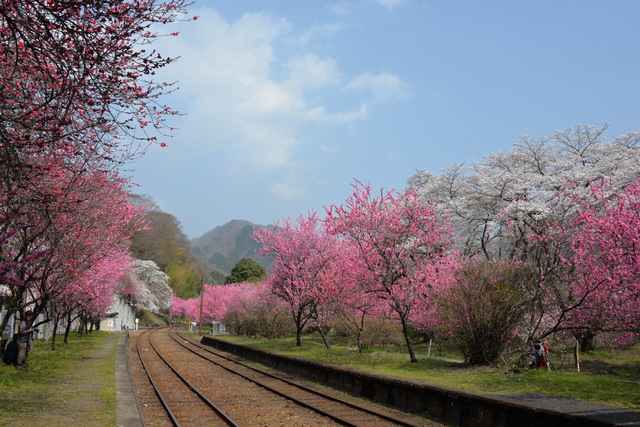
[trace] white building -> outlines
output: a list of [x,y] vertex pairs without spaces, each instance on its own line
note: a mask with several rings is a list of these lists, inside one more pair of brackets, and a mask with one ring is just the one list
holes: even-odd
[[112,304],[106,315],[100,320],[100,330],[105,331],[119,331],[127,329],[134,330],[136,325],[135,326],[136,313],[135,306],[130,303],[120,294],[114,294]]

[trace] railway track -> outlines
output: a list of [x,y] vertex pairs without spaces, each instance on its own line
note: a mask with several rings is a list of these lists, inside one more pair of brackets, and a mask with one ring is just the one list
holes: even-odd
[[[357,426],[404,426],[437,425],[411,415],[378,409],[370,409],[363,405],[329,395],[274,374],[257,369],[172,331],[166,330],[141,333],[137,340],[138,355],[147,374],[148,382],[156,388],[157,399],[150,399],[149,392],[141,399],[162,402],[162,406],[153,402],[156,407],[163,406],[164,418],[172,420],[170,425],[256,425],[305,426],[334,425]],[[144,415],[148,426],[157,425]],[[162,415],[153,415],[160,421]],[[160,408],[152,412],[158,414]]]
[[212,362],[221,367],[276,394],[291,400],[318,413],[330,418],[339,424],[347,426],[361,426],[365,425],[378,426],[384,425],[413,426],[419,425],[399,418],[388,413],[367,409],[342,399],[334,397],[276,375],[260,370],[226,356],[221,352],[212,350],[185,338],[176,333],[171,333],[170,336],[180,345],[194,354]]
[[138,356],[146,374],[163,408],[173,425],[178,426],[184,425],[239,426],[233,420],[182,375],[176,369],[158,350],[151,340],[153,332],[145,331],[138,338],[136,347]]

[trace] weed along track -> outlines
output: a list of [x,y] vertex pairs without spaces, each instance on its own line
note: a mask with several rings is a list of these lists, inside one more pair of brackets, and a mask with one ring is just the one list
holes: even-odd
[[370,410],[371,403],[360,404],[325,394],[272,374],[261,371],[202,345],[167,329],[142,332],[136,339],[137,360],[132,360],[135,381],[146,424],[150,426],[178,425],[189,426],[216,426],[221,425],[260,426],[310,426],[333,425],[360,426],[406,426],[433,425],[428,421],[379,407]]

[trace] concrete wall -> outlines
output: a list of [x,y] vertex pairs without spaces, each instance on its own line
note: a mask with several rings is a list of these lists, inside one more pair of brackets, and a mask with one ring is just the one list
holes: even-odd
[[[427,414],[430,418],[458,426],[503,427],[538,427],[542,425],[546,427],[630,425],[640,425],[640,413],[607,406],[586,403],[564,398],[531,393],[519,397],[515,395],[496,396],[445,388],[425,383],[378,374],[374,374],[292,356],[283,355],[236,344],[205,336],[202,343],[276,369],[322,383],[357,396],[361,396],[405,411],[420,414]],[[619,424],[615,420],[625,421]]]

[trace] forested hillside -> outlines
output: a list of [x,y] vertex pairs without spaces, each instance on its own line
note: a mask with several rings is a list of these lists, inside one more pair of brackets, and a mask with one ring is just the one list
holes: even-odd
[[184,298],[193,297],[199,292],[203,279],[208,282],[215,281],[223,283],[225,275],[200,257],[193,254],[190,241],[183,232],[180,224],[175,216],[161,211],[155,202],[146,196],[131,196],[132,203],[139,205],[145,205],[145,216],[146,226],[144,230],[135,232],[131,240],[131,247],[132,255],[137,259],[154,261],[162,271],[170,277],[169,283],[176,296]]
[[256,242],[251,236],[255,230],[265,228],[273,229],[272,226],[267,227],[260,225],[254,224],[248,221],[235,219],[222,226],[215,227],[200,237],[192,240],[193,253],[203,258],[212,266],[228,275],[232,269],[241,258],[250,258],[268,270],[273,263],[273,258],[261,257],[256,251],[262,246]]
[[183,232],[181,225],[175,216],[162,211],[150,197],[135,195],[131,197],[133,205],[145,206],[146,229],[133,233],[131,245],[132,255],[137,259],[154,261],[162,271],[170,277],[169,284],[176,295],[182,298],[190,298],[198,293],[203,280],[208,283],[225,283],[225,278],[241,258],[251,258],[267,270],[273,263],[273,259],[260,256],[256,251],[260,246],[251,236],[254,230],[266,227],[241,220],[234,220],[222,226],[216,227],[191,242]]

